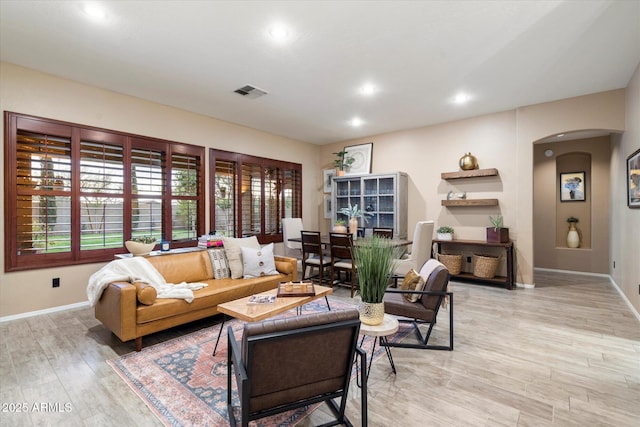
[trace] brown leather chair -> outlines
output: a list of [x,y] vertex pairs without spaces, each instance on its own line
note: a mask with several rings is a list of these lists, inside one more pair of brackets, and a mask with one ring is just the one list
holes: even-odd
[[[386,346],[393,347],[445,350],[453,351],[453,293],[446,290],[450,275],[445,266],[435,260],[429,260],[421,269],[420,274],[426,283],[422,291],[408,290],[397,288],[387,288],[383,300],[386,313],[402,317],[399,321],[410,323],[414,325],[418,343],[393,343],[387,342]],[[430,338],[435,325],[438,313],[443,304],[447,299],[449,306],[449,346],[427,344]],[[417,302],[411,302],[404,296],[408,294],[418,294]],[[418,327],[422,324],[428,324],[428,329],[424,337]],[[426,271],[428,264],[437,265],[432,270]]]
[[372,233],[373,235],[391,239],[393,238],[393,228],[374,227]]
[[322,285],[324,273],[324,268],[329,266],[331,262],[329,258],[325,257],[323,253],[323,244],[321,241],[321,237],[320,232],[315,231],[301,230],[302,250],[302,280],[310,278],[306,274],[308,268],[317,268],[319,271],[319,284]]
[[[265,321],[245,324],[240,345],[235,339],[232,328],[228,327],[227,386],[227,407],[231,426],[237,425],[232,404],[232,378],[235,378],[240,403],[241,425],[246,427],[251,421],[315,403],[326,402],[336,417],[335,421],[325,424],[326,426],[339,424],[352,425],[345,413],[353,363],[358,354],[360,366],[366,366],[366,353],[357,345],[360,323],[358,310],[348,309]],[[362,384],[361,393],[362,425],[367,426],[367,394],[365,369],[361,369],[359,373]]]
[[353,261],[353,242],[351,234],[335,233],[330,233],[330,243],[331,265],[330,275],[333,281],[335,278],[335,273],[338,272],[345,271],[350,280],[351,296],[353,298],[355,290],[356,270],[355,264]]

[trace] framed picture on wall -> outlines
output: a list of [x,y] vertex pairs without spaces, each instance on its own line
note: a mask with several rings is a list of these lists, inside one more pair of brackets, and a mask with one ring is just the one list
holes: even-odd
[[560,201],[562,202],[585,201],[586,188],[585,175],[585,171],[580,172],[560,173]]
[[345,157],[349,157],[353,158],[353,162],[345,173],[346,175],[361,174],[366,174],[371,173],[372,151],[373,143],[367,143],[358,145],[344,147],[344,149],[347,153]]
[[325,193],[329,193],[331,192],[332,182],[332,178],[336,173],[335,167],[334,169],[324,169],[323,172],[323,192]]
[[331,195],[327,194],[325,194],[323,199],[324,203],[323,205],[324,209],[324,218],[326,219],[330,219],[332,211],[331,206]]
[[629,208],[640,208],[640,148],[627,158],[627,203]]

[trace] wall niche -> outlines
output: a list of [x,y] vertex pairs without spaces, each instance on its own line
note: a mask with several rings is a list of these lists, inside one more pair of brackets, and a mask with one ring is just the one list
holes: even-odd
[[[592,181],[592,175],[591,171],[592,157],[590,153],[580,152],[570,152],[556,157],[556,169],[557,173],[556,178],[556,247],[567,247],[567,235],[569,228],[569,224],[566,218],[575,217],[580,220],[576,225],[580,238],[580,248],[584,249],[591,248],[591,209],[592,199],[591,195]],[[584,201],[561,201],[561,189],[564,184],[561,180],[561,175],[575,172],[584,172],[585,176],[584,188],[585,194]]]

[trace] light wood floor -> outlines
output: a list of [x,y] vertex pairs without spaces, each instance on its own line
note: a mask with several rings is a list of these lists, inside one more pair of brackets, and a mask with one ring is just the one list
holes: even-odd
[[[508,291],[493,287],[454,283],[455,348],[454,352],[393,348],[397,374],[393,376],[385,356],[374,362],[369,380],[369,426],[547,426],[638,426],[640,415],[640,324],[607,279],[555,273],[536,274],[537,288]],[[157,426],[161,424],[146,406],[112,370],[104,361],[132,351],[133,343],[121,343],[95,320],[91,308],[82,308],[8,322],[0,324],[1,343],[0,350],[0,426],[58,425],[71,426]],[[144,338],[145,347],[215,323],[216,318]],[[347,412],[354,423],[360,422],[359,390],[353,385]],[[448,314],[441,312],[434,342],[447,342]],[[300,424],[310,426],[326,420],[325,408],[320,408]],[[22,403],[26,403],[27,413],[4,412]],[[337,298],[350,300],[347,289],[337,289]],[[32,405],[52,404],[38,413]]]

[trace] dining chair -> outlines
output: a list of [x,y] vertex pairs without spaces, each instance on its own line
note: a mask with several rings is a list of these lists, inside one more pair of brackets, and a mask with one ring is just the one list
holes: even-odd
[[373,230],[372,234],[378,236],[391,239],[393,238],[393,228],[383,227],[374,227]]
[[[330,251],[331,259],[330,264],[331,266],[330,275],[332,282],[335,278],[335,272],[339,275],[341,271],[345,271],[348,279],[350,279],[351,296],[353,299],[356,285],[356,267],[353,258],[353,238],[351,234],[335,233],[330,233]],[[339,279],[338,283],[342,283]]]
[[404,276],[412,269],[418,272],[421,268],[431,256],[431,247],[433,235],[434,221],[419,221],[415,226],[411,249],[411,252],[405,257],[398,260],[394,274],[396,276]]
[[300,230],[302,251],[302,274],[303,280],[311,278],[307,274],[307,268],[317,268],[319,272],[319,284],[322,286],[325,266],[326,268],[331,264],[331,260],[326,258],[323,253],[323,244],[321,240],[321,236],[319,231],[314,231]]
[[285,256],[293,257],[298,260],[298,270],[301,270],[302,266],[302,246],[301,242],[297,242],[289,241],[290,238],[295,238],[300,236],[300,232],[304,229],[302,219],[300,218],[282,218],[283,241],[285,250]]

